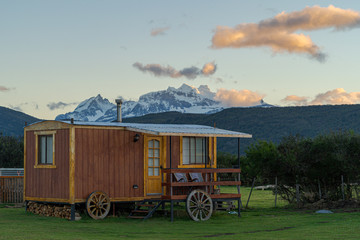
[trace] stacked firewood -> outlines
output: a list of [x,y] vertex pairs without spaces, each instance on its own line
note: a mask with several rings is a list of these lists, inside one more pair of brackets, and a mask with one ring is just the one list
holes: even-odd
[[[67,205],[62,206],[49,204],[44,204],[33,202],[29,202],[28,205],[28,211],[33,213],[36,214],[44,216],[50,216],[68,219],[70,220],[71,216],[71,206]],[[80,217],[79,213],[76,213],[74,217],[79,218]]]

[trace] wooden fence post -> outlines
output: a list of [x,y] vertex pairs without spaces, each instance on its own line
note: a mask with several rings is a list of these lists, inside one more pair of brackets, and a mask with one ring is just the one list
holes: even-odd
[[275,209],[277,206],[277,175],[275,178]]
[[249,207],[248,206],[249,201],[252,193],[252,189],[253,190],[256,178],[254,176],[253,181],[250,193],[249,194],[249,195],[245,208]]
[[344,186],[344,182],[343,175],[341,175],[341,183],[342,197],[343,202],[345,199]]
[[300,185],[298,184],[296,184],[296,194],[297,204],[298,208],[300,204],[300,193],[299,189]]

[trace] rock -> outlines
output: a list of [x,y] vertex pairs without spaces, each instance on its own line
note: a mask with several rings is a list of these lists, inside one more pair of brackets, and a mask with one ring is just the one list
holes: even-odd
[[329,210],[319,210],[317,211],[316,212],[316,213],[325,214],[332,214],[333,212]]
[[254,187],[254,189],[259,190],[264,190],[275,189],[275,185],[267,185],[263,186],[260,186]]

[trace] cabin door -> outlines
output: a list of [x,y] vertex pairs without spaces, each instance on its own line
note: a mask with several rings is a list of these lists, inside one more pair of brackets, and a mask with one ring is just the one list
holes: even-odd
[[145,167],[145,185],[146,195],[162,195],[161,176],[161,167],[163,166],[164,158],[164,153],[162,152],[163,148],[163,142],[161,137],[149,137],[145,139]]

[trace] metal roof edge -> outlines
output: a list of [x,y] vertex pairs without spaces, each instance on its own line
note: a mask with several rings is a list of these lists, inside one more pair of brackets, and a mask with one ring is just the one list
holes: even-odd
[[[68,120],[42,120],[31,124],[25,127],[25,130],[37,130],[41,128],[41,124],[44,124],[43,127],[55,125],[65,127],[67,128],[71,126],[81,127],[108,128],[117,128],[137,132],[159,136],[178,136],[209,137],[244,138],[252,138],[252,135],[245,133],[213,127],[205,125],[187,124],[166,124],[144,123],[128,123],[106,122],[88,122],[76,121],[72,122]],[[208,132],[200,131],[204,129],[208,129]]]

